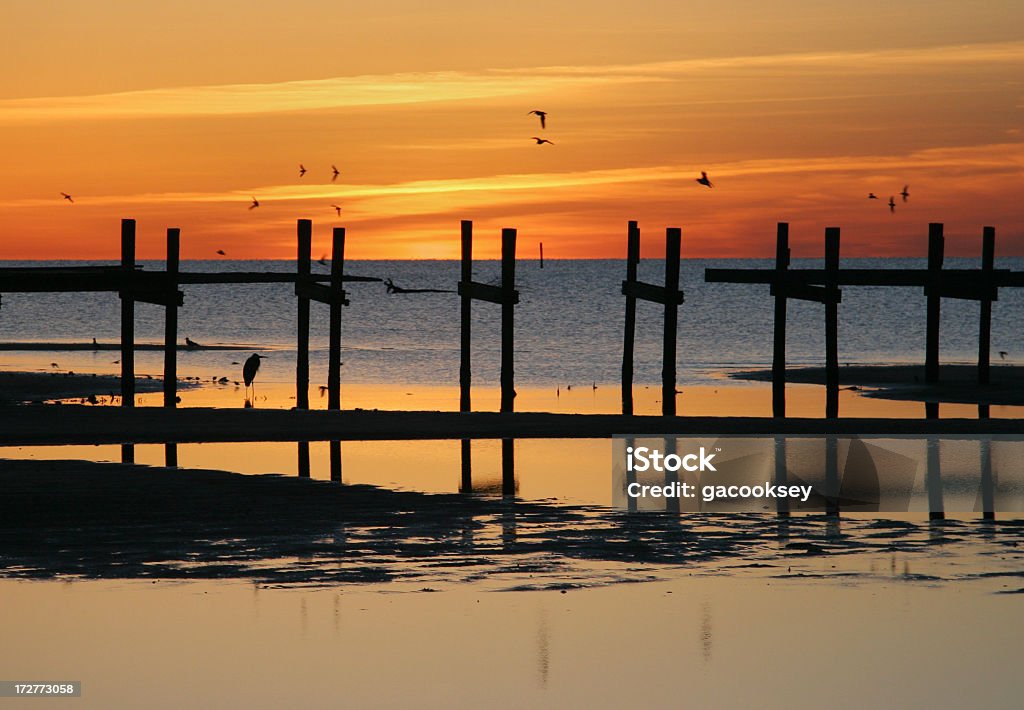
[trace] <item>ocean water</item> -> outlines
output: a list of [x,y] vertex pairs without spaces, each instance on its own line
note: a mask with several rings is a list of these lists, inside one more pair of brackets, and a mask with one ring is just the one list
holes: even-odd
[[[350,303],[343,316],[343,382],[372,384],[456,385],[459,366],[459,298],[454,292],[460,274],[458,261],[349,261],[346,273],[392,279],[401,287],[451,289],[452,293],[388,295],[382,283],[348,283]],[[622,260],[549,260],[543,269],[531,260],[518,262],[517,285],[522,296],[515,315],[516,383],[541,386],[619,382],[625,300],[620,291],[625,268]],[[683,260],[681,281],[687,301],[680,307],[678,361],[680,383],[706,383],[730,369],[768,366],[771,360],[773,303],[766,286],[704,283],[705,267],[771,267],[772,260]],[[186,286],[178,334],[204,344],[234,344],[271,355],[263,364],[260,380],[288,382],[294,379],[296,302],[290,284]],[[840,312],[840,363],[922,363],[925,334],[925,299],[921,288],[845,287]],[[4,294],[0,314],[0,342],[118,342],[120,303],[116,294],[40,294]],[[945,299],[942,306],[942,362],[971,362],[977,355],[978,303]],[[790,301],[787,358],[792,366],[824,363],[823,306]],[[473,384],[497,386],[499,374],[500,307],[478,301],[473,308]],[[1024,293],[1005,288],[994,305],[992,348],[994,361],[1006,350],[1006,362],[1019,362],[1024,356]],[[663,309],[655,304],[638,304],[635,368],[636,384],[660,383]],[[247,352],[198,351],[183,353],[180,367],[230,374]],[[293,271],[293,261],[194,261],[181,264],[184,271]],[[328,325],[326,305],[312,304],[311,366],[315,374],[326,369]],[[162,342],[163,309],[138,303],[135,315],[138,342]],[[114,352],[63,353],[61,365],[84,371],[117,371]],[[843,267],[925,267],[924,259],[845,259]],[[475,266],[474,280],[499,284],[500,263],[480,260]],[[662,278],[664,261],[647,259],[640,264],[640,279],[657,284]],[[137,357],[138,372],[160,373],[160,353],[142,352]],[[978,260],[949,258],[947,268],[975,268]],[[1022,270],[1024,258],[1005,258],[996,266]],[[792,268],[821,267],[821,260],[797,259]],[[68,262],[0,262],[1,266]],[[147,269],[162,269],[162,262],[140,262]]]

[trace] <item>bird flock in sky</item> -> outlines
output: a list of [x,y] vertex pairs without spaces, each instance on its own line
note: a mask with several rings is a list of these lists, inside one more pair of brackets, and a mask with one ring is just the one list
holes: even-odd
[[[901,195],[902,201],[904,203],[908,202],[909,194],[909,185],[904,185],[902,190],[899,194]],[[891,195],[887,204],[891,213],[895,212],[896,203],[893,195]],[[881,199],[873,192],[869,192],[867,198],[870,200],[876,200]]]
[[[527,112],[527,114],[538,118],[542,131],[546,129],[548,112],[540,109],[535,109]],[[700,177],[694,180],[699,184],[708,188],[714,188],[714,184],[710,179],[706,171],[701,171]],[[554,141],[538,136],[530,136],[537,146],[555,145]],[[250,211],[260,207],[261,203],[255,196],[251,196],[248,207]],[[331,164],[331,183],[335,182],[340,174],[340,171],[335,164]],[[903,203],[907,203],[909,196],[909,185],[904,185],[900,195]],[[896,205],[895,195],[891,195],[887,204],[891,213],[895,213]],[[302,180],[308,171],[304,164],[300,163],[298,167],[298,177]],[[74,205],[74,200],[70,194],[61,191],[62,199]],[[342,207],[337,204],[331,204],[331,208],[335,211],[339,218],[342,212]],[[881,200],[874,192],[868,192],[867,200]],[[223,251],[218,253],[223,255]]]

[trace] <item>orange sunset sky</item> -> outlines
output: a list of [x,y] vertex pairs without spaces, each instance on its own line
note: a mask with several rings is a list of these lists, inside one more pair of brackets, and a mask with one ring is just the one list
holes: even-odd
[[[997,255],[1024,255],[1024,3],[1014,0],[966,3],[961,0],[727,2],[574,0],[560,3],[383,0],[267,3],[208,0],[156,3],[97,0],[87,3],[6,0],[0,32],[0,259],[117,258],[119,218],[138,219],[140,258],[160,258],[165,227],[181,227],[184,258],[281,258],[294,257],[294,220],[313,218],[315,251],[325,250],[331,226],[346,226],[350,258],[457,258],[459,219],[476,220],[480,258],[495,256],[501,226],[518,227],[521,255],[533,259],[539,240],[550,258],[623,256],[626,220],[639,219],[649,255],[657,255],[664,226],[682,226],[684,256],[770,256],[776,221],[790,221],[795,256],[819,256],[824,226],[842,226],[844,256],[924,255],[928,221],[945,222],[948,254],[976,255],[982,225],[997,226]],[[709,173],[714,190],[695,183],[702,169]],[[546,131],[528,110],[549,112]],[[548,137],[555,145],[535,145],[530,136]],[[903,184],[911,185],[907,204],[898,196]],[[884,203],[895,194],[895,214]],[[332,184],[331,164],[342,172]]]

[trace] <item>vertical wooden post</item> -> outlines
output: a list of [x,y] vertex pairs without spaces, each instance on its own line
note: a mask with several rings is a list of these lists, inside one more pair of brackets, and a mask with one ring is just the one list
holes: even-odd
[[501,401],[500,412],[512,412],[514,408],[514,310],[513,293],[515,289],[515,273],[516,229],[506,228],[502,230],[502,286],[503,294],[501,320],[502,337],[501,344]]
[[785,387],[787,307],[786,276],[790,262],[790,250],[788,246],[788,223],[779,222],[777,226],[777,245],[776,254],[774,328],[772,372],[772,409],[774,417],[786,417]]
[[979,441],[980,452],[981,495],[983,519],[988,521],[995,520],[994,483],[992,465],[992,437],[985,436]]
[[825,467],[826,515],[838,517],[840,511],[839,506],[839,499],[841,488],[838,467],[838,442],[834,434],[826,437]]
[[[330,286],[332,297],[329,307],[329,361],[328,384],[328,409],[340,410],[340,375],[342,335],[341,337],[344,259],[345,245],[345,228],[335,227],[332,234],[332,253]],[[329,457],[330,479],[339,483],[342,479],[341,441],[329,441]]]
[[929,437],[926,442],[927,450],[927,457],[925,483],[929,509],[929,520],[941,520],[945,518],[941,474],[940,438],[936,437]]
[[[311,272],[311,246],[312,224],[310,220],[300,219],[297,223],[297,270],[296,291],[298,299],[297,314],[297,353],[296,376],[296,409],[309,409],[309,341],[310,299],[303,294],[302,287],[308,285]],[[310,449],[308,440],[297,442],[298,473],[300,477],[310,477]]]
[[840,248],[840,228],[826,228],[825,239],[825,279],[828,296],[825,306],[826,366],[826,418],[837,418],[839,414],[839,376],[838,353],[838,301],[831,295],[837,292]]
[[[176,388],[177,382],[177,369],[176,364],[177,344],[178,307],[176,301],[165,306],[164,358],[163,388],[165,408],[176,408],[177,400]],[[166,271],[169,295],[175,299],[178,289],[178,276],[180,269],[180,230],[176,228],[168,228],[167,235]],[[165,446],[165,466],[170,467],[177,467],[177,444],[168,442]]]
[[301,409],[309,409],[309,341],[310,299],[305,295],[301,287],[309,284],[311,272],[311,243],[312,225],[310,220],[300,219],[297,224],[297,272],[296,291],[298,299],[297,316],[297,353],[296,376],[296,408]]
[[544,257],[543,242],[540,242],[539,247],[539,268],[542,269],[544,268]]
[[944,256],[944,247],[943,224],[939,223],[929,223],[928,258],[929,284],[927,296],[926,347],[925,379],[927,383],[931,384],[939,382],[939,344],[941,299],[939,290],[939,286]]
[[472,476],[471,443],[470,439],[461,439],[461,472],[460,493],[471,493],[473,489]]
[[[626,415],[632,415],[634,411],[633,406],[633,380],[636,313],[636,296],[626,293],[626,300],[621,379],[622,401],[622,413]],[[627,235],[626,283],[636,283],[638,275],[639,247],[640,234],[637,221],[629,221]]]
[[[779,486],[783,486],[787,485],[788,476],[787,467],[786,440],[785,435],[776,435],[774,439],[774,467],[773,483]],[[777,515],[781,517],[788,517],[790,514],[790,508],[788,500],[780,496],[776,501]]]
[[[984,385],[990,384],[990,357],[991,335],[992,300],[988,298],[982,298],[980,303],[979,344],[978,367],[978,383]],[[982,271],[981,278],[986,287],[992,287],[993,283],[995,234],[995,227],[984,227],[983,232],[982,259]]]
[[336,227],[333,231],[332,247],[331,278],[330,284],[332,299],[329,308],[329,361],[328,384],[328,409],[340,409],[341,334],[343,281],[345,241],[345,227]]
[[468,285],[472,280],[472,231],[473,223],[469,220],[462,220],[461,225],[461,283],[466,285],[461,298],[460,364],[460,412],[471,412],[471,352],[472,298]]
[[680,266],[681,232],[680,228],[667,228],[666,233],[665,290],[665,306],[663,352],[662,393],[663,416],[676,416],[676,364],[678,309],[676,298],[679,288]]
[[503,496],[515,496],[515,489],[514,456],[514,439],[502,439],[502,492]]
[[[121,306],[121,407],[133,408],[135,403],[134,328],[134,280],[136,241],[136,224],[134,219],[121,219],[121,253],[122,289],[120,293]],[[134,444],[122,444],[122,463],[134,463]]]

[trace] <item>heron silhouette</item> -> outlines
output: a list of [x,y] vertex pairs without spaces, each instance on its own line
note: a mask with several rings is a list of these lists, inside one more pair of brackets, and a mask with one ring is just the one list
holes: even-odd
[[546,118],[547,112],[540,110],[533,110],[529,112],[528,111],[528,115],[536,115],[540,120],[541,125],[542,129],[546,129]]
[[554,145],[552,141],[535,136],[531,138],[536,142],[537,145],[549,144]]
[[71,203],[75,203],[72,197],[68,194],[63,192],[59,193],[62,195],[63,199]]
[[248,388],[251,386],[253,390],[253,399],[255,399],[255,395],[254,380],[261,364],[261,360],[264,356],[257,354],[252,354],[245,362],[243,366],[243,381],[248,395]]
[[706,172],[702,170],[700,178],[696,179],[696,182],[709,188],[715,187],[708,177]]

